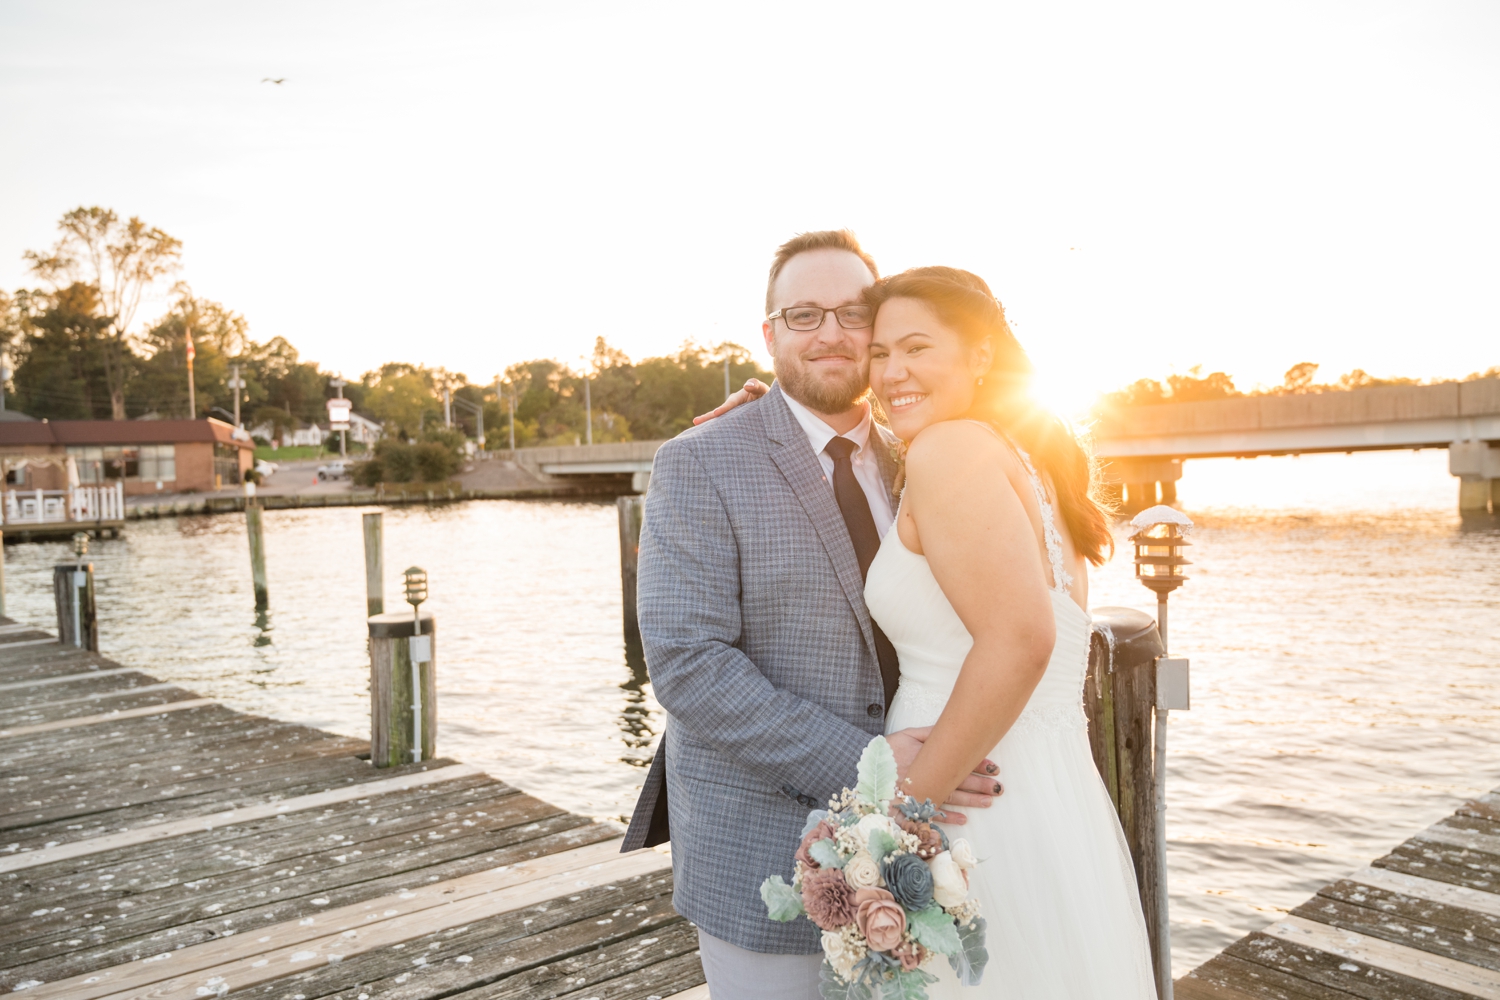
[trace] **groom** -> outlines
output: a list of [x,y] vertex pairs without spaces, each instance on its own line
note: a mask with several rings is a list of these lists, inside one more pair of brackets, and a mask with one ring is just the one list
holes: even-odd
[[[624,843],[627,850],[660,843],[671,833],[676,909],[699,928],[701,955],[713,999],[818,997],[819,931],[808,921],[772,923],[759,896],[759,884],[772,873],[789,878],[806,815],[855,782],[856,763],[868,740],[881,732],[898,677],[895,651],[871,620],[863,600],[863,578],[894,516],[895,437],[872,420],[867,402],[870,317],[859,296],[878,276],[874,262],[847,230],[801,234],[779,247],[771,266],[763,331],[778,379],[768,395],[665,443],[656,455],[640,544],[637,606],[650,677],[669,719]],[[967,778],[953,803],[983,807],[1000,788],[990,775]],[[926,731],[903,731],[890,737],[902,770],[914,758]]]

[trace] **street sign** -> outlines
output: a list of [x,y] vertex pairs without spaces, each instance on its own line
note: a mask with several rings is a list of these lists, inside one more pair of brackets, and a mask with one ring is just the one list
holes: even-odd
[[350,416],[352,408],[352,401],[342,398],[334,398],[326,400],[331,430],[348,430],[350,426]]

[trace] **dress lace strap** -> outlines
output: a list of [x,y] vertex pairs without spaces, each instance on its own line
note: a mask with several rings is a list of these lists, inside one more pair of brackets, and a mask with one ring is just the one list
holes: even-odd
[[1026,451],[991,425],[982,421],[971,421],[984,427],[1014,451],[1026,469],[1031,486],[1039,507],[1043,530],[1043,538],[1047,550],[1053,577],[1053,590],[1067,595],[1074,581],[1070,573],[1064,568],[1061,536],[1056,526],[1055,511],[1032,461]]

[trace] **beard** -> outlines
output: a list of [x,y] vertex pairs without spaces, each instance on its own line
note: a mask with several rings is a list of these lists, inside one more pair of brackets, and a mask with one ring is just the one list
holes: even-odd
[[773,370],[783,392],[814,411],[829,414],[837,414],[849,410],[869,393],[869,373],[868,362],[852,371],[820,374],[799,357],[777,354],[773,359]]

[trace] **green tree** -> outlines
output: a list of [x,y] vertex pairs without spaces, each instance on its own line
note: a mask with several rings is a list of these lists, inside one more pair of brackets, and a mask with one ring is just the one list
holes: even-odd
[[1199,402],[1227,398],[1242,395],[1234,386],[1232,378],[1223,372],[1213,372],[1206,376],[1200,376],[1201,366],[1194,366],[1187,375],[1172,375],[1167,378],[1171,402]]
[[364,410],[385,424],[386,434],[415,439],[430,420],[441,424],[441,407],[436,396],[434,371],[425,367],[402,363],[389,363],[374,371],[365,373],[361,380]]
[[112,419],[126,419],[126,384],[133,369],[128,333],[145,290],[155,282],[179,267],[181,241],[133,216],[123,223],[113,210],[95,206],[77,208],[63,215],[57,226],[63,235],[49,252],[27,251],[24,255],[34,273],[57,289],[79,283],[91,285],[98,294],[100,313],[107,322],[103,353]]
[[[130,390],[131,409],[141,412],[156,412],[165,417],[186,418],[211,415],[223,419],[233,412],[233,390],[228,387],[230,364],[241,360],[254,345],[248,335],[249,326],[244,317],[213,301],[195,298],[185,285],[178,285],[178,299],[170,310],[138,338],[146,358],[139,363],[139,372]],[[248,388],[241,394],[242,418],[267,397],[265,385],[253,378],[254,368],[246,362],[243,366]],[[189,414],[186,369],[186,339],[190,330],[195,348],[194,375],[197,414]]]
[[[99,314],[98,293],[92,285],[77,281],[53,293],[32,293],[18,296],[22,303],[15,316],[17,361],[15,379],[16,390],[11,406],[34,417],[52,419],[108,419],[112,414],[105,341],[109,320]],[[136,358],[128,352],[122,363],[133,369]]]

